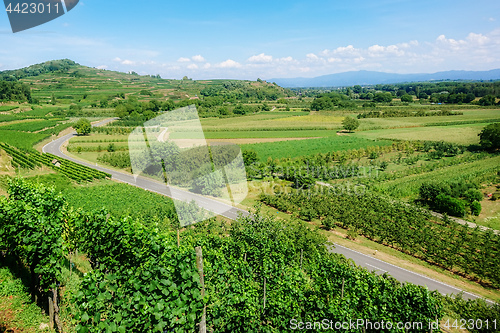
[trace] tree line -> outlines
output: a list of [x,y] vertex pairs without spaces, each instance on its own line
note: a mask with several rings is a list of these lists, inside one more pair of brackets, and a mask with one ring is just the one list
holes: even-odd
[[32,103],[32,99],[31,92],[29,86],[23,83],[18,82],[0,81],[0,101],[11,101],[28,102]]
[[29,66],[21,69],[0,71],[0,80],[11,81],[17,81],[24,78],[29,77],[37,76],[42,74],[60,71],[66,71],[72,67],[78,64],[71,60],[67,59],[63,59],[59,60],[55,60]]

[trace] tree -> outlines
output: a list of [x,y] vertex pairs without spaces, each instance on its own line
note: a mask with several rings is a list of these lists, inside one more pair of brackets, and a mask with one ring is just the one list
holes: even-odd
[[485,149],[491,150],[495,150],[500,148],[500,123],[495,123],[487,126],[479,133],[480,139],[480,145]]
[[422,92],[418,94],[418,98],[421,100],[425,100],[429,98],[428,94],[424,93],[426,92]]
[[246,108],[241,104],[239,104],[233,109],[233,113],[236,114],[245,115],[247,112]]
[[481,204],[477,201],[473,201],[471,204],[470,208],[471,210],[471,214],[475,216],[479,216],[482,209]]
[[361,86],[359,85],[355,85],[353,88],[353,92],[357,94],[360,94],[363,90]]
[[352,132],[353,131],[359,127],[359,121],[356,119],[348,116],[346,117],[345,117],[342,123],[345,130]]
[[401,97],[401,102],[404,102],[409,103],[413,101],[413,99],[411,95],[407,94],[403,95]]
[[311,107],[311,109],[315,111],[326,110],[333,109],[334,106],[330,98],[326,96],[324,96],[322,97],[317,98],[312,102]]
[[254,163],[258,161],[257,153],[253,150],[243,150],[242,155],[244,162],[246,166],[252,165]]
[[479,100],[479,104],[483,106],[490,106],[494,105],[496,100],[494,96],[492,95],[487,95],[485,96]]
[[262,111],[271,111],[271,107],[266,103],[263,103],[262,106]]
[[383,102],[388,103],[392,101],[393,97],[393,96],[391,93],[387,92],[379,92],[375,94],[373,100],[376,102]]
[[76,131],[78,135],[87,135],[90,133],[91,129],[91,124],[89,120],[84,118],[82,118],[77,121],[77,122],[73,127]]
[[403,89],[399,89],[396,93],[397,98],[398,97],[401,97],[407,94],[406,90]]

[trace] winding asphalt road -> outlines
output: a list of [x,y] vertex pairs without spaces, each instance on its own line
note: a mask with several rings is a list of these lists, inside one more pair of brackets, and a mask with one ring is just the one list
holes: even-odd
[[[113,179],[147,190],[161,194],[177,200],[188,202],[194,201],[201,207],[208,210],[233,220],[237,218],[240,214],[246,216],[249,212],[226,204],[219,201],[208,198],[186,191],[168,186],[150,179],[142,177],[135,177],[131,175],[78,160],[64,154],[61,149],[62,145],[67,141],[76,135],[76,133],[70,133],[51,142],[43,147],[43,151],[104,172],[111,174]],[[436,290],[443,294],[457,294],[463,291],[463,298],[468,299],[476,299],[481,297],[461,290],[425,276],[410,271],[393,265],[372,257],[347,248],[337,244],[333,246],[327,245],[330,251],[341,254],[352,260],[358,265],[363,267],[378,274],[388,273],[401,282],[408,282],[426,287],[430,290]],[[116,118],[104,120],[92,126],[102,126],[116,119]],[[493,304],[493,302],[487,300],[487,302]]]

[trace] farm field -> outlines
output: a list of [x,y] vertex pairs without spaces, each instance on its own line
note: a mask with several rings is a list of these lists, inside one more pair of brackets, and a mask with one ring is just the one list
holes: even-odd
[[26,132],[35,132],[40,131],[47,128],[52,128],[56,126],[57,124],[61,123],[61,120],[57,119],[53,119],[55,120],[43,120],[37,121],[27,122],[12,124],[5,125],[0,127],[3,130],[8,130]]
[[354,134],[353,136],[371,139],[407,140],[420,140],[437,141],[442,140],[463,145],[468,145],[479,144],[479,134],[484,127],[486,123],[480,124],[455,125],[447,126],[436,126],[407,128],[397,128],[360,131]]
[[[302,130],[277,130],[255,131],[227,131],[209,132],[205,132],[205,138],[210,139],[230,139],[253,138],[294,138],[317,137],[325,137],[336,136],[337,134],[335,130],[310,130],[304,129]],[[174,137],[175,139],[175,133],[173,133]]]
[[130,216],[134,219],[141,219],[148,223],[152,226],[156,223],[161,229],[168,229],[171,225],[176,223],[175,208],[171,199],[164,196],[122,183],[118,183],[110,180],[101,180],[86,184],[75,184],[62,175],[54,174],[50,174],[32,178],[31,180],[36,183],[55,186],[58,191],[61,191],[69,204],[74,207],[79,207],[86,211],[105,209],[114,216]]
[[2,130],[0,126],[0,134],[1,142],[4,142],[19,148],[30,149],[37,143],[48,137],[49,136],[45,134],[35,133],[20,133],[16,131]]
[[371,146],[384,146],[391,145],[393,142],[386,140],[372,140],[341,135],[337,135],[329,137],[296,141],[286,141],[267,143],[262,143],[242,145],[242,149],[247,150],[252,150],[256,152],[261,161],[266,161],[270,157],[274,159],[277,158],[293,158],[321,153],[324,153],[338,151],[344,151],[354,149],[365,148]]
[[418,198],[418,192],[421,184],[425,182],[434,181],[452,181],[461,178],[471,181],[477,181],[481,182],[494,179],[500,167],[500,156],[496,156],[488,159],[446,167],[430,172],[416,175],[412,175],[394,180],[382,182],[374,185],[375,190],[395,198],[413,200]]
[[440,126],[467,124],[497,122],[500,120],[500,110],[496,109],[477,109],[473,110],[460,110],[464,115],[442,116],[416,117],[375,118],[360,119],[360,125],[359,129],[363,131],[368,130],[382,129],[404,127],[413,127],[430,126],[436,124]]
[[269,114],[263,112],[253,115],[249,115],[242,117],[219,119],[204,119],[201,121],[204,131],[209,132],[242,131],[282,131],[323,130],[333,130],[342,128],[341,122],[343,118],[330,113],[330,116],[310,115],[306,112],[301,112],[299,116],[292,112],[270,112]]

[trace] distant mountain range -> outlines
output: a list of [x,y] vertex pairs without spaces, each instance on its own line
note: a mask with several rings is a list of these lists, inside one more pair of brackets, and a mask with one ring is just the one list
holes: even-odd
[[289,88],[296,87],[331,87],[361,85],[390,84],[396,83],[411,82],[436,81],[449,80],[455,81],[460,80],[500,80],[500,68],[487,71],[466,71],[458,70],[438,72],[429,74],[424,73],[420,74],[398,74],[363,70],[359,71],[354,71],[325,75],[312,78],[279,78],[266,80],[269,82],[275,82],[280,86]]

